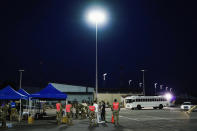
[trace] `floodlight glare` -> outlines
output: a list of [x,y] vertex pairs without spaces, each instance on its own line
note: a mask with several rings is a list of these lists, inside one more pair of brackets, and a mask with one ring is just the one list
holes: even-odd
[[106,15],[104,11],[98,10],[92,10],[94,11],[90,11],[88,14],[88,20],[91,22],[96,24],[103,23],[106,21]]
[[173,94],[167,93],[164,95],[167,100],[171,100],[173,96],[171,95]]

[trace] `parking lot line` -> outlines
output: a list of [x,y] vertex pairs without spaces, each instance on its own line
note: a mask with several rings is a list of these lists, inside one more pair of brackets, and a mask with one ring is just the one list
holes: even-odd
[[124,118],[131,120],[138,121],[140,121],[138,119],[126,117],[127,116],[118,116]]

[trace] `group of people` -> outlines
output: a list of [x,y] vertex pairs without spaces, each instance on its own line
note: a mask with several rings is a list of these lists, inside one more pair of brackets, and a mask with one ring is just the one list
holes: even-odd
[[[89,118],[90,124],[90,126],[96,126],[100,123],[104,123],[106,122],[105,115],[105,110],[106,106],[104,101],[97,103],[97,101],[94,101],[94,103],[80,103],[82,104],[76,103],[71,103],[70,101],[64,106],[59,102],[56,103],[56,119],[58,124],[61,124],[63,119],[66,118],[67,122],[65,122],[69,125],[73,125],[72,120],[75,119],[84,119]],[[2,127],[6,128],[6,117],[9,116],[10,121],[17,120],[19,115],[17,108],[17,104],[13,101],[10,101],[10,103],[5,103],[0,106],[0,120],[2,123]],[[115,99],[112,105],[111,104],[111,109],[113,113],[113,116],[115,121],[114,125],[119,125],[118,120],[119,122],[119,116],[120,106],[116,99]]]
[[10,101],[9,103],[5,103],[5,102],[1,104],[0,109],[0,120],[2,124],[1,124],[3,128],[6,128],[6,120],[7,116],[9,116],[9,120],[11,121],[15,120],[17,121],[19,117],[19,111],[18,106],[15,101]]
[[0,120],[2,124],[2,128],[6,128],[6,119],[8,112],[8,108],[9,108],[8,104],[2,104],[0,107]]
[[[105,104],[103,100],[101,105],[101,103],[97,104],[96,100],[93,105],[92,103],[89,107],[89,112],[90,116],[89,118],[90,122],[90,126],[98,125],[98,123],[102,123],[106,122],[105,117]],[[118,101],[116,100],[118,99],[114,99],[114,101],[112,105],[111,106],[112,114],[113,116],[111,117],[114,117],[114,124],[115,126],[119,126],[119,117],[120,105]]]
[[[88,103],[84,103],[80,104],[76,103],[71,103],[69,100],[68,103],[64,106],[61,105],[60,101],[56,103],[56,111],[57,109],[56,116],[57,124],[61,124],[63,119],[66,118],[63,116],[66,116],[68,126],[69,125],[73,125],[72,120],[74,118],[78,119],[79,118],[83,119],[88,118],[89,118],[91,128],[92,126],[96,126],[100,123],[104,123],[106,122],[105,115],[105,103],[104,101],[97,103],[97,101],[93,101],[95,102],[90,104]],[[119,125],[119,116],[120,106],[116,99],[115,99],[112,105],[111,104],[111,109],[113,113],[115,127]]]

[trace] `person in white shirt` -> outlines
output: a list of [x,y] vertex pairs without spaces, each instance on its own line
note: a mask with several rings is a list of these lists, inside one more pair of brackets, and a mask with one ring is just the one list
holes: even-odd
[[97,123],[99,123],[98,110],[98,105],[96,101],[95,100],[93,106],[95,106],[95,114],[97,121]]

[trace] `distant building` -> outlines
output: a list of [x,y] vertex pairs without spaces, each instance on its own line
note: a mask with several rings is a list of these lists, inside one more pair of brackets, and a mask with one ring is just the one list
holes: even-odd
[[112,104],[114,100],[114,99],[118,99],[116,100],[121,103],[121,106],[123,106],[124,100],[125,97],[128,96],[135,96],[142,95],[142,92],[138,91],[140,92],[133,91],[129,88],[111,88],[107,89],[101,88],[97,88],[99,89],[98,92],[98,101],[101,102],[99,101],[103,101],[107,104],[108,103],[109,105],[113,105]]
[[76,101],[81,103],[83,101],[93,102],[94,98],[94,88],[90,87],[81,86],[69,85],[65,84],[53,83],[49,83],[51,84],[58,90],[67,94],[67,100],[70,101]]

